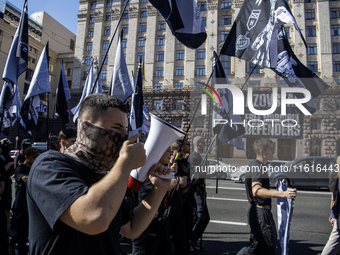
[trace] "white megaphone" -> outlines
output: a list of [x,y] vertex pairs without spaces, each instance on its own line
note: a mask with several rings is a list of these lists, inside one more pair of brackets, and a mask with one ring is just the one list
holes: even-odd
[[[164,153],[171,144],[178,139],[186,135],[186,133],[162,119],[150,113],[151,119],[151,123],[150,132],[144,147],[146,152],[146,164],[139,168],[131,171],[128,183],[128,188],[137,191],[140,189],[147,178],[148,173],[151,167],[158,162]],[[158,176],[164,179],[174,179],[174,174],[172,171],[170,174]]]

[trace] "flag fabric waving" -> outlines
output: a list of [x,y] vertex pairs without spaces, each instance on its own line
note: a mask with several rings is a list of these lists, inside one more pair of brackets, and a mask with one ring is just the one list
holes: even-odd
[[[312,98],[316,97],[329,87],[326,83],[321,80],[318,76],[302,64],[295,55],[290,46],[283,27],[283,24],[293,23],[300,35],[305,45],[305,41],[300,31],[287,3],[283,0],[273,0],[269,1],[259,0],[255,1],[245,0],[243,5],[222,48],[220,53],[237,57],[262,67],[270,68],[285,80],[289,86],[305,88],[311,92]],[[316,110],[311,99],[308,103],[304,104],[307,109],[312,113]]]
[[63,121],[64,123],[68,123],[69,119],[68,101],[71,97],[70,92],[68,85],[63,63],[62,62],[59,80],[59,82],[56,93],[56,112]]
[[143,123],[143,114],[144,116],[143,109],[144,102],[143,97],[143,89],[142,84],[143,86],[142,80],[143,80],[142,76],[142,72],[141,61],[138,66],[136,83],[134,92],[132,95],[131,107],[130,116],[130,133],[128,134],[132,135],[136,134],[138,130],[142,127]]
[[121,100],[121,101],[126,102],[127,98],[133,93],[133,89],[130,81],[127,67],[124,55],[123,46],[122,48],[121,38],[119,38],[118,47],[117,45],[116,55],[113,74],[110,87],[111,95],[116,97]]
[[22,106],[20,97],[19,90],[18,86],[15,85],[14,91],[15,89],[14,96],[11,107],[10,107],[9,111],[12,117],[12,125],[11,123],[12,127],[18,119],[22,124],[22,121],[20,113],[21,109]]
[[199,46],[203,44],[207,37],[206,31],[195,0],[185,0],[187,1],[179,0],[148,0],[162,15],[166,21],[174,36],[187,47],[194,49],[198,48]]
[[[222,105],[219,104],[213,108],[213,130],[215,134],[218,134],[218,139],[223,143],[228,143],[240,149],[244,150],[244,144],[242,139],[242,135],[246,133],[243,124],[235,124],[238,123],[244,123],[240,115],[234,115],[232,110],[233,104],[233,98],[231,94],[228,89],[224,88],[216,88],[217,91],[221,99]],[[213,64],[213,71],[212,82],[213,86],[216,84],[227,84],[227,79],[223,67],[215,51],[214,53]],[[221,124],[217,124],[222,120]],[[229,122],[225,123],[226,119]]]
[[2,88],[1,92],[0,103],[0,108],[4,108],[3,107],[8,110],[11,107],[13,99],[15,95],[15,87],[16,85],[10,82],[6,81],[5,81]]
[[[86,80],[84,86],[83,90],[82,95],[79,102],[77,106],[71,109],[71,111],[74,115],[73,117],[73,121],[76,122],[76,120],[78,117],[78,113],[80,109],[81,104],[86,97],[91,94],[92,89],[94,81],[93,68],[93,63],[92,63]],[[101,81],[100,77],[98,78],[94,92],[95,93],[103,93]]]
[[23,120],[25,127],[26,132],[32,130],[36,127],[38,120],[38,114],[40,106],[40,100],[39,95],[45,93],[50,93],[51,91],[49,77],[49,67],[48,58],[49,60],[48,54],[49,48],[47,43],[41,54],[35,70],[32,79],[26,96],[23,103],[21,110],[21,116]]
[[[278,226],[279,240],[281,248],[281,255],[287,255],[289,250],[288,244],[289,242],[289,236],[290,224],[295,203],[295,199],[283,198],[278,198],[277,201],[277,206]],[[279,180],[278,182],[277,189],[279,191],[286,191],[287,187]]]
[[13,86],[13,84],[17,84],[17,79],[20,75],[23,72],[27,69],[28,55],[28,23],[27,4],[27,0],[25,0],[23,8],[17,29],[13,39],[7,59],[2,77],[6,81],[11,82]]

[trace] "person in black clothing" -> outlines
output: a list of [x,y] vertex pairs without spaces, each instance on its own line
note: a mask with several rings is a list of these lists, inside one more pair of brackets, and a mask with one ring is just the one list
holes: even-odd
[[49,150],[54,150],[59,151],[60,149],[60,145],[58,136],[54,135],[51,135],[49,138]]
[[76,140],[76,136],[77,134],[76,130],[69,128],[65,129],[64,129],[59,132],[58,138],[60,146],[60,152],[64,153],[67,148],[74,144]]
[[[169,216],[172,206],[172,193],[178,189],[178,183],[177,179],[172,179],[170,186],[161,203],[155,216],[150,224],[146,230],[136,239],[132,240],[132,255],[172,255],[172,244],[170,236],[171,234],[169,223]],[[139,202],[143,200],[152,188],[151,182],[147,179],[144,183],[142,187],[138,192],[138,196]],[[168,166],[170,162],[171,152],[170,146],[159,161],[159,163]],[[176,175],[177,171],[177,163],[174,163],[171,167],[172,170]]]
[[[0,254],[8,255],[8,245],[7,226],[7,222],[5,209],[3,203],[0,202]],[[5,189],[5,169],[4,165],[0,163],[0,196],[4,193]]]
[[153,186],[147,196],[138,206],[131,210],[124,199],[131,170],[144,166],[146,159],[144,144],[136,143],[138,134],[127,139],[127,106],[116,98],[106,94],[92,94],[85,98],[81,105],[78,117],[77,136],[76,142],[63,153],[52,150],[42,153],[35,161],[31,168],[27,184],[27,198],[29,217],[29,231],[30,255],[55,254],[71,255],[84,254],[119,255],[119,233],[130,239],[136,238],[147,228],[154,216],[171,182],[158,177],[154,174],[169,174],[171,169],[160,164],[156,164],[150,168],[148,176]]
[[190,174],[189,164],[187,160],[183,156],[183,149],[178,153],[182,140],[176,140],[171,146],[172,151],[172,155],[171,162],[173,162],[177,154],[179,155],[176,161],[178,165],[178,170],[176,176],[179,181],[179,189],[173,193],[172,204],[172,209],[170,215],[170,225],[173,245],[175,254],[178,255],[185,255],[190,253],[189,238],[188,227],[190,223],[187,222],[187,217],[191,210],[187,210],[186,204],[191,200],[186,198],[186,194],[184,192],[187,186],[187,181]]
[[[192,230],[190,240],[191,249],[195,251],[203,249],[202,247],[197,245],[198,238],[201,238],[210,220],[210,217],[207,205],[206,197],[205,180],[205,176],[200,173],[199,176],[200,177],[197,182],[197,188],[195,189],[194,198],[196,206],[194,210],[194,221]],[[195,168],[201,165],[202,161],[202,158],[200,154],[204,152],[205,146],[204,140],[201,136],[197,136],[193,138],[193,143],[194,151],[189,155],[189,160],[191,167],[191,171],[195,172]]]
[[248,212],[248,222],[250,226],[250,244],[239,251],[237,255],[255,254],[268,255],[276,254],[275,250],[277,234],[274,220],[271,211],[271,198],[277,198],[282,197],[291,198],[295,198],[297,194],[296,189],[288,189],[285,191],[274,191],[270,190],[270,186],[267,171],[263,171],[262,168],[268,165],[268,160],[273,160],[274,150],[274,146],[272,141],[267,138],[257,138],[254,143],[254,151],[256,154],[256,159],[250,162],[249,167],[247,170],[245,184],[247,197],[250,204]]
[[25,149],[31,147],[32,145],[31,141],[29,140],[31,139],[26,138],[22,140],[21,144],[21,148],[20,153],[16,156],[15,161],[15,168],[19,165],[24,163],[25,159],[25,157],[24,153]]
[[28,239],[28,216],[26,194],[26,186],[30,169],[33,163],[39,154],[38,149],[31,147],[25,149],[24,153],[25,157],[24,163],[18,166],[15,171],[15,177],[17,189],[16,196],[12,209],[12,217],[11,217],[8,229],[9,229],[8,234],[12,237],[10,243],[10,254],[15,254],[15,245],[18,244],[18,255],[27,255],[27,250],[26,243]]
[[14,161],[9,154],[11,150],[13,143],[7,138],[5,138],[1,140],[0,145],[1,150],[0,161],[5,167],[5,189],[2,195],[1,196],[1,200],[0,202],[2,203],[6,213],[7,224],[9,223],[11,204],[12,206],[12,181],[10,177],[14,174]]

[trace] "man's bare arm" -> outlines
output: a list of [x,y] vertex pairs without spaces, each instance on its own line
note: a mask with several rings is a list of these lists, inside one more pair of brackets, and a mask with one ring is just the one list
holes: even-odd
[[90,187],[87,193],[76,199],[64,213],[58,218],[63,222],[73,228],[84,233],[92,235],[101,233],[107,230],[110,224],[118,211],[120,207],[126,191],[130,171],[144,165],[146,159],[144,145],[134,143],[137,139],[138,135],[132,137],[124,143],[117,160],[114,166],[104,178]]
[[259,182],[252,182],[252,192],[254,197],[267,198],[295,198],[297,194],[297,193],[296,189],[288,189],[285,191],[276,191],[267,189],[262,187],[262,184]]

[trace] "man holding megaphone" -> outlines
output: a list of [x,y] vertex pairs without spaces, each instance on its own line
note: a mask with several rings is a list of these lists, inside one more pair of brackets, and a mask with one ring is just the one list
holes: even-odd
[[64,154],[51,150],[38,157],[32,167],[28,182],[27,197],[30,223],[29,228],[31,254],[119,254],[119,233],[128,238],[137,238],[146,228],[153,218],[170,184],[170,180],[162,179],[155,176],[155,172],[161,176],[170,172],[169,168],[160,164],[153,165],[147,174],[153,186],[147,197],[131,212],[127,203],[123,200],[131,170],[143,166],[146,160],[144,145],[136,142],[138,135],[131,137],[127,140],[127,107],[119,100],[109,95],[103,94],[92,94],[84,100],[79,111],[77,137],[75,144],[68,148]]

